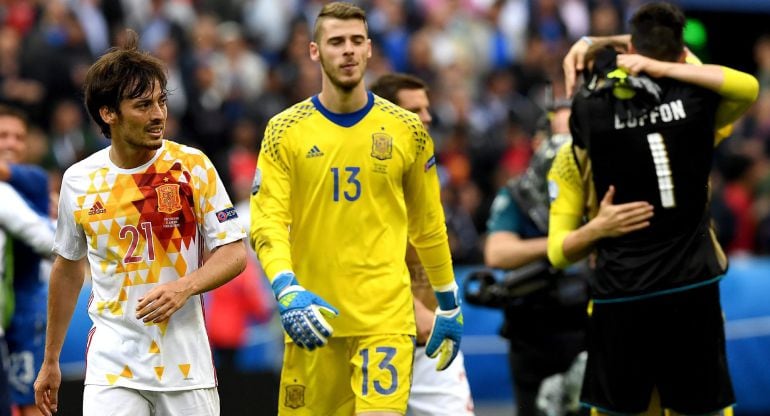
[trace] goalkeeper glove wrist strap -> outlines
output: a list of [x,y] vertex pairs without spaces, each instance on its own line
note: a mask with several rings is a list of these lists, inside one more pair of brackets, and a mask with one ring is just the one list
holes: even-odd
[[272,288],[276,299],[280,298],[280,297],[285,289],[291,286],[298,286],[299,284],[293,272],[289,271],[285,271],[277,274],[271,283]]
[[435,292],[439,306],[441,310],[447,311],[455,309],[460,306],[460,301],[458,295],[458,289],[457,284],[453,282],[453,283],[444,287],[439,288],[443,290],[435,290]]

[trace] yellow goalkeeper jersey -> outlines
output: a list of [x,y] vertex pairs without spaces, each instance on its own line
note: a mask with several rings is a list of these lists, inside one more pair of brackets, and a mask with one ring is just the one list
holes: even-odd
[[434,287],[440,287],[454,282],[432,140],[416,115],[368,92],[368,105],[355,113],[335,114],[324,108],[316,96],[299,103],[272,118],[267,126],[259,158],[251,199],[252,222],[250,238],[271,281],[280,271],[293,270],[300,284],[340,310],[340,315],[331,322],[335,336],[352,336],[382,333],[415,334],[414,317],[409,274],[404,260],[407,238],[415,246]]

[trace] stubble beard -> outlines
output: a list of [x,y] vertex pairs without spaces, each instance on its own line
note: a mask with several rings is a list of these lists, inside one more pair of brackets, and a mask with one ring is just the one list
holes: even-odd
[[350,92],[356,88],[361,82],[363,78],[365,71],[365,67],[366,61],[363,62],[363,69],[358,76],[354,78],[349,78],[344,80],[337,76],[336,77],[335,71],[336,67],[328,67],[326,61],[322,59],[321,64],[322,69],[326,76],[333,85],[341,90],[345,92]]

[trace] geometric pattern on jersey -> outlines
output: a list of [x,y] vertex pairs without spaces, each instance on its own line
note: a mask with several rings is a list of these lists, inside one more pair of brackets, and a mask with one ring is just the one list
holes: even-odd
[[192,297],[170,319],[160,323],[144,323],[135,317],[137,301],[156,285],[180,279],[201,266],[204,242],[210,249],[243,238],[245,234],[236,218],[220,221],[215,214],[233,207],[213,166],[201,151],[166,140],[152,161],[136,169],[119,169],[110,163],[107,148],[68,169],[62,188],[62,206],[56,240],[56,251],[66,257],[81,257],[82,253],[75,240],[86,241],[92,279],[92,296],[88,307],[94,326],[88,345],[86,384],[115,385],[148,390],[178,390],[213,387],[215,383],[210,350],[205,333],[200,295]]

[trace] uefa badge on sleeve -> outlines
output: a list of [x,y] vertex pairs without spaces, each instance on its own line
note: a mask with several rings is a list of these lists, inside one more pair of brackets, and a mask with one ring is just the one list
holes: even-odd
[[257,168],[255,174],[252,184],[252,186],[251,191],[252,195],[256,195],[259,191],[261,187],[262,177],[261,169]]
[[548,183],[548,193],[551,204],[557,197],[559,192],[559,188],[557,183],[553,180],[549,180]]

